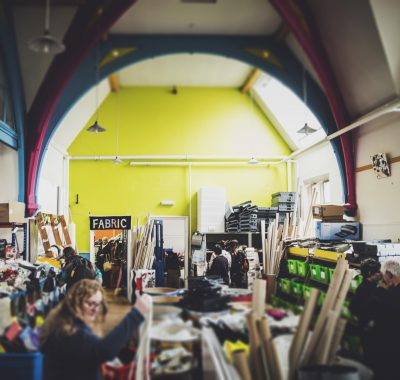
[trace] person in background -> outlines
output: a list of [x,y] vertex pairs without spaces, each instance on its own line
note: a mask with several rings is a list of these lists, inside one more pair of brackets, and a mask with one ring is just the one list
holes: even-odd
[[231,245],[232,259],[232,264],[230,272],[231,278],[231,287],[238,288],[247,288],[248,283],[247,280],[247,273],[249,269],[249,265],[248,260],[246,254],[246,246],[239,246],[239,243],[235,240],[233,240]]
[[105,271],[104,268],[104,263],[109,262],[111,259],[111,245],[108,239],[105,235],[102,239],[102,243],[97,252],[96,257],[95,263],[97,268],[100,270],[102,277],[102,281],[103,285],[105,288],[110,287],[110,271]]
[[61,280],[66,283],[67,290],[71,288],[72,285],[79,281],[83,279],[94,279],[98,278],[96,271],[96,269],[91,262],[78,254],[71,246],[68,246],[63,249],[62,256],[64,263],[61,274]]
[[213,260],[208,274],[218,276],[222,278],[225,284],[229,285],[229,277],[228,260],[223,256],[222,255],[222,247],[218,244],[217,243],[214,247],[215,258]]
[[374,379],[381,380],[393,380],[399,378],[398,369],[398,364],[400,361],[400,351],[395,347],[400,338],[400,258],[390,259],[383,262],[381,269],[383,280],[369,298],[367,302],[365,308],[368,320],[368,327],[363,345],[366,364],[374,371]]
[[380,270],[382,265],[376,260],[372,258],[368,258],[361,262],[360,271],[364,281],[360,284],[351,300],[349,308],[353,315],[357,317],[358,325],[362,339],[364,331],[367,327],[369,311],[367,310],[369,299],[376,289],[378,284],[382,277]]
[[151,306],[151,301],[148,295],[141,296],[123,319],[110,333],[103,337],[98,336],[93,332],[93,328],[100,315],[104,320],[107,309],[104,297],[104,292],[99,282],[85,279],[74,284],[63,300],[55,309],[51,311],[42,328],[40,336],[40,348],[44,356],[44,380],[68,380],[72,379],[79,380],[97,380],[101,378],[100,364],[113,359],[126,344],[134,332],[143,321]]
[[230,242],[226,241],[222,241],[218,243],[221,247],[222,249],[222,256],[226,258],[228,262],[228,270],[230,271],[232,259],[231,254],[228,250],[227,245]]

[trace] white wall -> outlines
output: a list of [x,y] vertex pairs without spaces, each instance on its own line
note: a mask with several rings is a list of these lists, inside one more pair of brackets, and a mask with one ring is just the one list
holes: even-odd
[[47,213],[68,215],[68,208],[66,207],[68,204],[68,167],[69,169],[67,154],[53,143],[51,143],[46,151],[40,177],[37,198],[37,202],[40,210]]
[[298,168],[297,177],[300,183],[309,182],[312,180],[318,180],[322,178],[329,178],[331,199],[331,203],[338,204],[344,204],[344,199],[341,179],[338,166],[337,161],[330,143],[325,143],[308,151],[297,157],[297,164]]
[[18,201],[18,156],[17,151],[7,146],[0,142],[0,176],[1,180],[0,193],[0,203],[5,203],[9,201]]
[[[363,236],[365,240],[389,238],[396,242],[400,237],[400,204],[399,200],[400,190],[400,161],[391,165],[391,177],[380,179],[377,178],[372,169],[363,171],[356,173],[356,188],[359,218],[363,225]],[[356,167],[360,167],[371,164],[370,156],[377,153],[385,153],[390,157],[395,157],[400,156],[400,113],[393,113],[389,115],[381,117],[374,122],[358,129],[355,134],[356,142]]]

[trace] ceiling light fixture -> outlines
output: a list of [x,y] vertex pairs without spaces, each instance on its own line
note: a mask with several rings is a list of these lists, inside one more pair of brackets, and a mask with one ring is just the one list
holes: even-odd
[[117,90],[115,93],[116,97],[115,101],[116,105],[115,107],[116,111],[115,119],[116,123],[116,155],[114,160],[113,158],[113,163],[117,165],[122,164],[123,162],[120,158],[118,154],[119,148],[119,94]]
[[29,41],[28,44],[29,49],[37,53],[52,54],[57,54],[62,53],[65,49],[65,45],[58,39],[51,35],[50,30],[50,0],[46,0],[44,32],[42,36],[37,37]]
[[303,65],[302,79],[303,101],[305,106],[306,112],[305,118],[306,120],[304,126],[297,131],[297,133],[303,134],[307,136],[317,131],[317,130],[309,126],[307,122],[308,115],[307,98],[307,90],[306,75],[306,71],[304,66]]
[[[101,133],[106,131],[106,129],[98,124],[99,114],[99,83],[100,69],[99,65],[100,57],[100,37],[99,39],[96,46],[95,71],[96,78],[95,76],[95,106],[96,118],[94,123],[88,128],[87,129],[88,132],[95,133]],[[99,8],[97,17],[97,34],[99,37],[99,21],[100,23],[99,17],[100,17],[102,13]]]
[[248,164],[255,165],[261,163],[254,157],[252,157],[248,162]]

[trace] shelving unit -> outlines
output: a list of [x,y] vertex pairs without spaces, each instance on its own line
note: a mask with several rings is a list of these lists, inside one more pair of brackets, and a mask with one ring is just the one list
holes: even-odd
[[262,249],[261,236],[261,232],[221,232],[217,233],[204,233],[206,244],[207,249],[212,249],[213,245],[222,240],[238,240],[239,244],[244,245],[248,247],[253,247],[257,249]]
[[[295,312],[299,312],[310,294],[312,288],[316,288],[321,291],[318,303],[319,307],[323,304],[329,285],[334,273],[336,262],[339,257],[345,255],[332,251],[326,251],[318,249],[311,249],[294,247],[290,247],[286,258],[281,263],[280,272],[278,276],[278,284],[276,296],[273,298],[273,302],[276,306],[280,306],[291,309]],[[343,338],[342,345],[349,354],[355,357],[360,355],[358,342],[355,342],[357,334],[353,333],[356,325],[349,309],[350,301],[357,288],[362,281],[362,277],[358,270],[358,266],[350,264],[350,267],[358,272],[353,278],[352,282],[341,312],[341,317],[347,320],[346,331]]]

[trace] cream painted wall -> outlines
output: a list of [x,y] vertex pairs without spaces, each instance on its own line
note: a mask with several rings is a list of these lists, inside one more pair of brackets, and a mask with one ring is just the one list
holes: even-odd
[[63,151],[52,142],[47,149],[43,163],[38,189],[37,202],[41,211],[47,213],[68,215],[68,174],[69,166],[66,152]]
[[[221,156],[244,155],[250,157],[290,154],[290,149],[272,126],[261,110],[253,105],[249,97],[232,88],[178,88],[178,94],[173,96],[169,88],[149,87],[123,88],[118,95],[110,94],[99,110],[101,124],[108,129],[106,133],[90,134],[83,129],[67,151],[72,156],[113,156],[116,151],[116,124],[119,123],[119,155],[208,155]],[[72,214],[77,227],[77,242],[82,253],[89,250],[89,213],[93,215],[131,215],[143,219],[149,212],[154,215],[166,215],[189,216],[191,200],[191,228],[196,229],[197,191],[202,186],[220,186],[226,188],[228,200],[233,204],[250,200],[261,206],[269,206],[272,192],[287,190],[286,165],[267,167],[248,166],[244,167],[192,167],[191,176],[188,167],[131,167],[127,161],[117,166],[110,161],[88,160],[70,160],[70,202]],[[171,207],[161,207],[159,202],[165,199],[175,200],[175,205]],[[79,193],[79,204],[74,202]]]
[[[396,242],[400,237],[400,204],[399,200],[400,190],[400,162],[391,164],[391,176],[387,178],[377,179],[372,169],[367,170],[356,173],[356,187],[359,219],[363,224],[363,235],[364,239],[378,239],[389,238]],[[370,156],[377,153],[385,153],[391,158],[400,156],[400,113],[393,113],[380,118],[366,126],[356,130],[355,135],[357,145],[356,158],[356,167],[360,167],[371,164]]]
[[9,201],[18,201],[18,158],[17,151],[7,146],[0,142],[0,178],[2,178],[0,189],[0,203],[5,203]]

